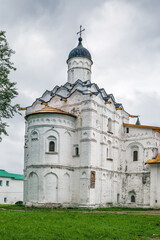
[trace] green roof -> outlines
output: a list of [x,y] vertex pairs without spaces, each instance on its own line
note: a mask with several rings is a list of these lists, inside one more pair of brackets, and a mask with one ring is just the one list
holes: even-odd
[[19,174],[8,173],[8,172],[2,169],[0,169],[0,177],[7,177],[12,178],[16,180],[23,180],[24,178],[24,176]]

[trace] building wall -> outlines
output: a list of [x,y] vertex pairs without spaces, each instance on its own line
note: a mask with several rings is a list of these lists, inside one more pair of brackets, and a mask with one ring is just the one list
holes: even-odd
[[[44,114],[42,118],[41,115],[33,115],[28,118],[28,123],[27,131],[25,137],[26,141],[25,148],[25,160],[24,183],[24,202],[29,205],[33,204],[44,203],[53,203],[69,202],[72,197],[71,188],[71,181],[73,169],[73,162],[72,158],[73,152],[73,133],[75,126],[75,118],[70,116],[57,114],[53,115],[49,114]],[[55,151],[49,151],[49,145],[50,141],[54,141],[55,145]]]
[[92,63],[89,59],[81,57],[77,57],[79,58],[71,58],[68,62],[68,82],[74,84],[76,80],[81,79],[83,81],[90,80],[91,78],[91,67]]
[[23,201],[23,180],[17,180],[10,178],[4,177],[0,177],[0,183],[1,181],[2,185],[0,185],[0,204],[14,204],[18,201]]
[[[145,165],[145,162],[155,156],[159,150],[160,144],[160,139],[152,129],[129,128],[129,131],[122,125],[129,122],[128,115],[122,110],[115,110],[114,104],[105,104],[101,96],[87,95],[83,95],[76,91],[66,102],[60,101],[59,97],[54,97],[48,105],[77,115],[77,119],[71,116],[59,114],[38,114],[29,116],[26,123],[25,148],[25,171],[24,202],[28,205],[55,205],[88,207],[109,206],[146,207],[152,206],[155,207],[155,199],[159,205],[159,201],[157,195],[160,191],[156,187],[158,176],[155,180],[155,174],[151,173],[150,167]],[[54,153],[49,152],[48,147],[51,140],[55,141],[56,149]],[[40,106],[38,102],[28,111],[33,112]],[[138,157],[137,161],[133,161],[133,152],[138,151]],[[78,154],[76,154],[76,148],[78,148]]]
[[154,208],[160,208],[160,184],[159,186],[160,178],[160,168],[159,164],[152,164],[151,167],[151,180],[150,197],[150,206]]

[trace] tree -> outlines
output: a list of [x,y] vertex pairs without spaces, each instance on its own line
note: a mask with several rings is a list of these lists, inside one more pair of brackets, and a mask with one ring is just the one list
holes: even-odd
[[13,64],[10,60],[11,55],[15,53],[11,48],[10,50],[8,43],[6,39],[5,33],[4,31],[0,31],[0,142],[2,139],[2,134],[7,135],[6,127],[8,127],[7,123],[3,119],[8,119],[13,117],[15,113],[18,113],[19,104],[12,104],[12,99],[14,99],[18,94],[17,90],[15,87],[16,83],[9,80],[9,75],[11,71],[15,71],[16,69],[13,65]]

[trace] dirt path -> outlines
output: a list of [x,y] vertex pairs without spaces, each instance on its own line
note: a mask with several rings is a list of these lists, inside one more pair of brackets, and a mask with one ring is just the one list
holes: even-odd
[[[47,212],[60,212],[58,213],[62,212],[77,213],[82,213],[84,214],[89,213],[100,214],[98,213],[105,214],[117,214],[121,215],[123,214],[140,215],[160,215],[160,210],[155,210],[139,211],[111,211],[86,211],[88,210],[80,211],[75,211],[69,210],[71,211],[59,210],[54,209],[50,211]],[[23,212],[27,211],[32,212],[30,211],[34,212],[38,212],[41,210],[36,211],[34,208],[34,210],[26,209],[28,210],[22,209],[14,209],[0,208],[0,210],[9,211],[18,211]]]
[[93,213],[100,213],[115,214],[126,214],[141,215],[160,215],[160,210],[149,210],[147,211],[93,211]]

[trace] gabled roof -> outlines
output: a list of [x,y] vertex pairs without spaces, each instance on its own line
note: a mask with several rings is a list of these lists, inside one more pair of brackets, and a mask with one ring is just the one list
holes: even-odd
[[126,127],[130,127],[141,128],[145,128],[143,129],[147,128],[145,129],[151,129],[156,131],[160,133],[160,127],[152,126],[142,125],[138,125],[125,123],[123,125]]
[[31,115],[38,114],[51,113],[54,114],[52,113],[60,114],[69,115],[75,117],[76,117],[76,116],[72,114],[59,109],[48,106],[45,107],[37,111],[30,113],[27,115],[26,114],[26,118]]
[[0,169],[0,177],[5,177],[12,178],[16,180],[23,180],[24,178],[24,176],[19,174],[8,173],[8,172],[2,169]]
[[158,156],[154,159],[147,160],[145,164],[153,164],[160,163],[160,154],[158,154]]

